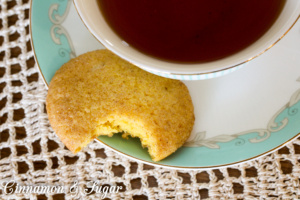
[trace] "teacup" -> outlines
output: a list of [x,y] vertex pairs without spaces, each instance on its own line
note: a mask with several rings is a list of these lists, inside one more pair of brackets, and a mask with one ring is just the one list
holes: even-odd
[[244,66],[244,64],[261,55],[273,46],[283,37],[284,37],[297,21],[300,17],[300,0],[287,0],[279,16],[268,31],[252,44],[240,51],[231,55],[214,61],[199,63],[179,63],[167,61],[150,56],[134,48],[119,37],[107,22],[100,9],[97,0],[74,0],[75,6],[83,22],[91,33],[99,41],[107,48],[122,58],[147,71],[164,77],[185,80],[198,80],[217,77],[236,70]]

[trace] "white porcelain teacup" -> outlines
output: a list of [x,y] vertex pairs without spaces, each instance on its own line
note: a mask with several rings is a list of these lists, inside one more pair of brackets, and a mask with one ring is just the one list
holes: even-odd
[[142,53],[129,45],[125,42],[110,28],[100,11],[97,0],[74,0],[75,6],[82,20],[91,33],[108,49],[124,59],[149,72],[165,77],[186,80],[197,80],[216,77],[229,73],[241,67],[246,63],[262,54],[273,46],[283,37],[284,37],[297,21],[300,17],[300,0],[287,0],[283,9],[276,21],[266,33],[255,42],[246,48],[230,56],[214,61],[196,64],[189,64],[175,63],[161,60]]

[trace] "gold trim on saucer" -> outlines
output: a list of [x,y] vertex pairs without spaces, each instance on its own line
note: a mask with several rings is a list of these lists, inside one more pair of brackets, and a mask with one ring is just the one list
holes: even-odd
[[49,86],[43,74],[38,61],[35,50],[34,45],[32,34],[32,4],[34,0],[31,0],[30,4],[30,8],[29,10],[30,14],[29,19],[30,17],[30,42],[32,47],[33,55],[34,53],[34,58],[38,67],[40,73],[38,73],[42,76],[43,80],[43,81],[47,87],[47,90]]
[[235,165],[241,164],[245,162],[253,160],[260,157],[265,156],[279,149],[284,146],[288,143],[291,142],[296,139],[300,136],[300,131],[299,133],[290,139],[274,148],[266,152],[265,152],[253,157],[239,161],[225,164],[221,165],[216,165],[200,167],[190,167],[174,166],[157,163],[143,160],[132,156],[118,150],[106,144],[99,139],[97,138],[94,139],[99,142],[108,147],[114,151],[120,154],[124,155],[129,158],[133,159],[146,164],[154,165],[158,167],[163,167],[175,169],[179,170],[186,169],[192,170],[207,169],[215,169],[225,167],[229,167]]

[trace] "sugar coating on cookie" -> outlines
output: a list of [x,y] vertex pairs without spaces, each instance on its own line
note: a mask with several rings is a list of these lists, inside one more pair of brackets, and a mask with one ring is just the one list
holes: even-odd
[[169,79],[157,76],[147,72],[125,61],[107,50],[98,50],[86,53],[71,60],[65,64],[57,71],[50,84],[46,101],[47,111],[51,126],[64,144],[75,154],[79,151],[95,138],[100,135],[104,135],[111,136],[115,133],[122,132],[124,137],[128,135],[135,137],[139,137],[143,146],[148,148],[148,152],[154,161],[158,161],[166,157],[174,152],[183,145],[190,135],[193,128],[194,120],[194,110],[191,98],[188,89],[181,81]]

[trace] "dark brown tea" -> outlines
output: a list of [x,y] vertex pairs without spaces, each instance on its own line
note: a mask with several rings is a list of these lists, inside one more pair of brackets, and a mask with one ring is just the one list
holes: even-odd
[[174,62],[193,63],[207,62],[217,60],[233,54],[245,48],[253,43],[261,37],[272,25],[279,15],[284,5],[286,0],[99,0],[99,6],[107,22],[118,35],[131,46],[144,53],[160,59]]

